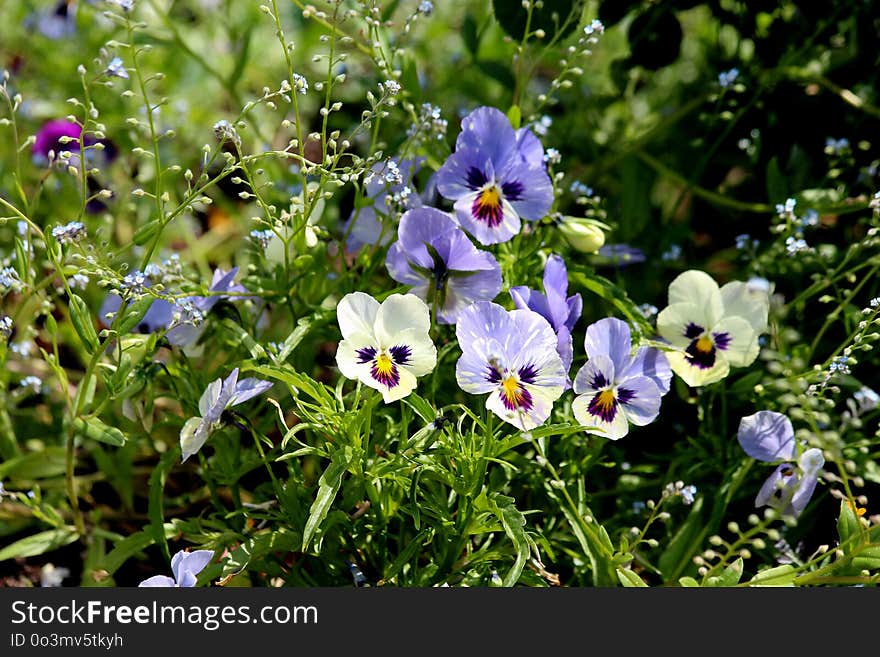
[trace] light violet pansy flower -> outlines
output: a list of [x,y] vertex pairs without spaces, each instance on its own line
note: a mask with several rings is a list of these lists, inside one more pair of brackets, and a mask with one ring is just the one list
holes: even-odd
[[191,552],[180,550],[172,557],[171,566],[174,578],[163,575],[156,575],[141,582],[138,587],[195,587],[197,582],[197,576],[212,561],[214,553],[210,550],[196,550]]
[[386,266],[391,277],[398,282],[413,286],[410,291],[435,309],[438,323],[456,323],[459,314],[474,301],[493,300],[502,289],[502,278],[500,265],[490,253],[477,249],[457,224],[448,214],[428,206],[408,210],[401,219],[398,232],[398,240],[389,248],[386,258]]
[[181,429],[180,440],[183,462],[200,450],[212,433],[222,425],[221,416],[225,410],[257,396],[272,387],[273,383],[254,378],[238,379],[239,369],[235,368],[226,379],[218,378],[208,385],[199,400],[199,411],[202,416],[190,418]]
[[764,483],[755,499],[755,507],[769,506],[778,510],[781,514],[797,517],[802,513],[813,494],[818,481],[819,472],[825,461],[821,450],[817,448],[806,449],[798,458],[793,428],[788,416],[772,411],[760,411],[752,415],[743,417],[738,430],[737,439],[746,454],[757,460],[770,463],[782,461]]
[[[548,320],[557,336],[557,350],[563,362],[566,377],[573,359],[573,341],[571,333],[582,312],[582,300],[580,294],[567,296],[568,286],[567,268],[563,259],[554,254],[549,256],[544,269],[543,283],[544,293],[532,290],[524,286],[511,287],[509,292],[517,308],[534,310]],[[570,382],[566,381],[566,388],[570,387]]]
[[454,201],[455,213],[463,228],[477,239],[481,244],[488,245],[507,241],[520,231],[521,219],[539,220],[549,212],[553,201],[552,183],[543,164],[543,149],[538,139],[528,130],[515,131],[507,118],[500,110],[490,107],[479,107],[461,120],[462,130],[456,141],[456,149],[437,172],[438,191],[444,197]]
[[766,292],[741,282],[728,283],[722,289],[706,272],[690,270],[679,275],[669,286],[668,306],[659,313],[657,320],[658,331],[663,338],[680,351],[671,351],[667,354],[672,370],[691,386],[701,386],[715,382],[727,376],[730,367],[745,367],[752,363],[759,353],[758,335],[766,330],[769,305],[769,298]]
[[472,304],[461,313],[456,328],[456,335],[463,353],[457,362],[456,373],[457,382],[464,391],[473,394],[490,393],[486,407],[507,422],[522,430],[530,430],[544,423],[550,415],[553,404],[562,394],[565,388],[566,376],[562,361],[556,350],[557,337],[548,321],[536,312],[520,309],[509,311],[494,303],[484,301]]
[[425,302],[413,295],[392,294],[381,303],[363,292],[352,292],[341,299],[337,307],[337,318],[343,338],[337,349],[336,359],[340,372],[349,379],[355,379],[381,392],[386,404],[400,399],[411,393],[417,385],[417,378],[431,372],[436,364],[436,349],[428,334],[430,327],[430,312]]
[[651,347],[640,347],[633,355],[630,328],[624,321],[614,318],[605,318],[594,323],[587,328],[585,339],[585,349],[589,359],[576,375],[573,388],[577,396],[571,404],[576,419],[590,433],[595,433],[615,441],[629,433],[629,424],[643,426],[652,422],[659,413],[662,395],[668,392],[672,373],[663,352]]

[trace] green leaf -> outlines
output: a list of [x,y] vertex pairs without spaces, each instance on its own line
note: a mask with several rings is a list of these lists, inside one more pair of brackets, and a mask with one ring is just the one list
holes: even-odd
[[19,540],[0,549],[0,561],[16,558],[23,558],[41,555],[69,544],[77,540],[78,534],[74,527],[64,527],[60,528],[44,531]]
[[701,587],[698,581],[692,577],[686,576],[678,579],[680,586],[685,587]]
[[70,317],[77,334],[89,353],[92,354],[100,348],[100,343],[87,304],[76,294],[72,292],[69,302]]
[[508,120],[510,121],[512,126],[515,130],[520,128],[522,119],[522,115],[520,107],[517,105],[513,105],[508,109],[507,116]]
[[618,567],[616,570],[617,576],[622,586],[627,587],[649,587],[640,576],[629,568],[624,568]]
[[501,512],[500,517],[505,533],[512,542],[517,552],[517,556],[514,564],[503,579],[503,586],[508,587],[514,586],[519,579],[523,569],[526,564],[530,554],[530,548],[524,527],[526,522],[525,517],[511,502],[500,508]]
[[[105,575],[111,576],[129,559],[154,543],[154,536],[149,531],[141,531],[130,535],[117,542],[114,547],[99,564],[97,570],[104,571]],[[163,526],[165,538],[173,536],[178,532],[172,523],[168,523]],[[94,573],[91,577],[98,579],[98,573]]]
[[480,39],[478,33],[477,24],[471,13],[465,16],[462,25],[462,38],[467,49],[475,59],[479,48],[479,43]]
[[493,14],[506,33],[518,41],[523,40],[528,22],[530,34],[541,28],[545,33],[544,42],[564,38],[570,34],[578,27],[587,0],[543,0],[542,7],[533,7],[530,21],[528,12],[518,0],[493,0]]
[[748,583],[752,586],[793,586],[796,572],[792,565],[787,564],[780,566],[766,569],[756,574]]
[[306,552],[320,525],[326,516],[339,489],[344,475],[352,459],[352,450],[348,446],[337,450],[331,457],[331,462],[320,478],[317,496],[311,506],[308,519],[305,526],[302,541],[302,551]]
[[132,331],[141,321],[151,306],[156,300],[152,297],[148,296],[144,296],[127,305],[124,310],[116,325],[116,330],[120,335],[124,335]]
[[51,446],[37,452],[32,452],[22,456],[15,457],[0,463],[0,480],[7,479],[32,480],[48,478],[64,474],[66,470],[66,457],[65,448]]
[[739,558],[727,566],[721,574],[717,576],[711,577],[707,580],[707,585],[715,587],[732,587],[738,584],[743,573],[743,558]]
[[108,426],[97,418],[76,418],[73,424],[75,431],[84,437],[118,447],[124,446],[126,440],[125,435],[117,428]]
[[839,541],[845,554],[852,552],[854,548],[861,542],[850,540],[860,535],[860,528],[858,518],[848,504],[846,500],[841,500],[839,517],[837,523],[837,528],[839,537]]

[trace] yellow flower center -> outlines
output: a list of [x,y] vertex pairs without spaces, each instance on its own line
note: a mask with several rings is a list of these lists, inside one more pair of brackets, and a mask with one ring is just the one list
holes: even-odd
[[597,395],[595,405],[600,412],[608,413],[615,406],[615,396],[613,390],[607,389],[609,390],[604,390]]
[[383,376],[392,374],[394,368],[394,364],[391,358],[386,353],[382,353],[376,358],[375,365],[375,369],[378,374]]
[[702,353],[710,353],[714,347],[714,343],[712,341],[709,337],[704,335],[697,340],[695,346],[696,350]]
[[508,401],[513,405],[516,405],[520,395],[519,392],[520,388],[517,379],[514,377],[507,377],[502,382],[503,393]]

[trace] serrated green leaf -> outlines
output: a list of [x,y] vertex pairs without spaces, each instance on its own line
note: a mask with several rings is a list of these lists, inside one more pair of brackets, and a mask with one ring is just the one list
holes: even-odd
[[525,518],[512,502],[500,507],[500,519],[505,533],[514,545],[517,555],[515,562],[503,579],[503,587],[513,587],[519,579],[523,569],[526,564],[530,554],[530,547],[525,530]]

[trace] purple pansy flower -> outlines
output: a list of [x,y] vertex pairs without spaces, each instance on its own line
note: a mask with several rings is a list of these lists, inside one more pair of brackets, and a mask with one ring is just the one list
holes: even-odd
[[456,376],[459,386],[465,391],[472,394],[490,393],[486,407],[507,422],[522,430],[530,430],[544,423],[551,413],[553,404],[562,394],[565,388],[566,376],[562,361],[556,350],[558,338],[547,320],[535,311],[519,309],[508,311],[493,302],[483,301],[472,304],[460,314],[455,332],[462,352],[456,366]]
[[506,116],[496,108],[480,107],[462,119],[462,130],[456,141],[456,149],[437,172],[438,190],[441,195],[454,201],[456,215],[463,228],[485,245],[507,241],[521,229],[521,219],[538,220],[549,212],[553,201],[552,183],[543,164],[543,149],[537,138],[525,128],[515,132]]
[[612,265],[619,268],[634,264],[642,263],[646,261],[647,257],[643,250],[626,244],[619,243],[615,244],[607,244],[598,249],[597,255],[608,261],[599,263]]
[[172,557],[171,566],[174,578],[163,575],[156,575],[141,582],[138,587],[195,587],[197,582],[197,576],[212,561],[214,553],[210,550],[196,550],[191,552],[180,550]]
[[414,287],[409,291],[436,308],[437,322],[449,324],[455,323],[461,311],[473,302],[494,299],[502,288],[501,267],[490,253],[478,250],[452,218],[442,211],[428,207],[419,207],[406,212],[401,219],[398,232],[398,240],[389,248],[386,258],[386,266],[391,277],[398,282]]
[[201,416],[189,418],[180,431],[180,441],[182,452],[182,462],[200,450],[212,432],[221,426],[221,416],[226,409],[244,402],[264,392],[272,387],[273,383],[254,378],[238,379],[239,369],[235,368],[226,379],[219,378],[213,381],[205,390],[199,400],[199,410]]
[[[247,289],[234,281],[240,268],[234,267],[228,272],[218,268],[213,273],[209,294],[205,296],[193,296],[182,298],[173,303],[163,299],[155,299],[134,330],[140,333],[149,333],[168,328],[166,337],[174,346],[187,347],[196,343],[204,330],[201,322],[206,314],[221,300],[232,298],[240,294],[247,294]],[[116,294],[110,294],[105,299],[101,306],[99,319],[106,325],[108,321],[107,316],[115,314],[121,306],[121,297]]]
[[[517,308],[528,309],[539,313],[550,323],[557,335],[557,350],[562,360],[567,377],[573,358],[573,341],[571,333],[582,312],[582,301],[580,293],[567,297],[568,284],[567,271],[564,259],[552,253],[545,264],[543,280],[544,294],[522,286],[511,287],[509,292]],[[571,386],[567,378],[566,388]]]
[[347,234],[346,245],[348,249],[356,250],[365,245],[387,245],[394,235],[394,225],[386,218],[391,216],[422,205],[422,200],[413,187],[412,180],[419,169],[424,158],[401,160],[399,164],[393,159],[377,163],[372,166],[368,181],[365,185],[365,195],[372,203],[355,209],[343,226],[343,233]]
[[737,436],[738,441],[746,454],[757,460],[770,463],[782,461],[764,483],[755,499],[755,507],[770,506],[784,515],[797,517],[802,513],[813,494],[818,481],[819,472],[825,461],[821,450],[817,448],[806,449],[798,459],[793,427],[788,417],[774,411],[760,411],[741,419]]
[[658,415],[662,397],[669,389],[672,373],[664,354],[653,347],[641,347],[632,355],[630,328],[624,321],[614,318],[604,318],[587,327],[584,346],[589,360],[577,373],[573,387],[577,396],[571,406],[577,420],[590,433],[596,433],[616,441],[628,434],[630,423],[641,426],[651,423]]

